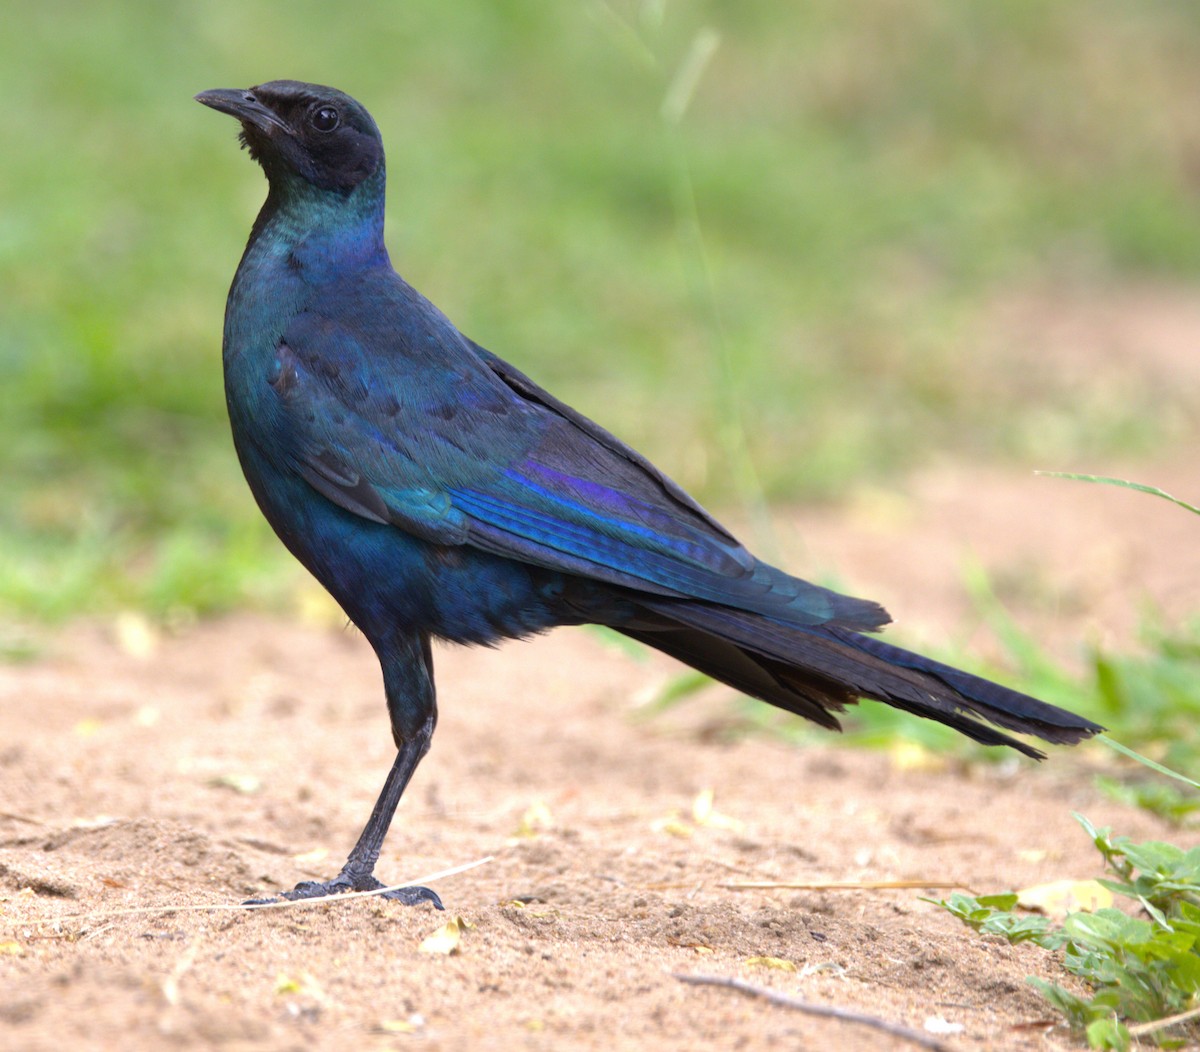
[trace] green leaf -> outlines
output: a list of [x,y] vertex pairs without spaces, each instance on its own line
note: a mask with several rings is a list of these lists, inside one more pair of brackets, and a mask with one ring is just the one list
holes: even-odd
[[1090,1047],[1094,1049],[1115,1050],[1119,1052],[1127,1052],[1131,1045],[1131,1036],[1127,1028],[1120,1021],[1110,1018],[1093,1020],[1086,1028],[1086,1036]]

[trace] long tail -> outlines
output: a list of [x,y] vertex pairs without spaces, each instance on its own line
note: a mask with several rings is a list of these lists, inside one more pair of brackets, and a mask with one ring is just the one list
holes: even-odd
[[1039,760],[1044,753],[976,719],[1016,732],[1030,734],[1052,743],[1074,744],[1104,729],[1095,723],[1031,697],[845,627],[832,625],[798,626],[753,613],[692,601],[648,600],[643,596],[638,605],[646,612],[632,624],[616,626],[623,633],[660,650],[741,691],[833,729],[841,728],[834,714],[861,698],[870,698],[947,725],[986,745],[1007,745]]

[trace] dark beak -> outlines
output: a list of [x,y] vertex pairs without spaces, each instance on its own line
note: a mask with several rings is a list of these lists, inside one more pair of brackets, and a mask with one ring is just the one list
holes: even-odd
[[286,131],[286,125],[274,112],[259,102],[252,89],[214,89],[199,93],[194,97],[197,101],[220,112],[233,116],[246,125],[252,126],[264,132],[268,132],[274,128]]

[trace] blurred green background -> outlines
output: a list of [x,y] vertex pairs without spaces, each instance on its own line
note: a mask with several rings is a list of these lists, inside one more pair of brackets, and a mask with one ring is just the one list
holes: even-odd
[[472,335],[641,448],[710,504],[824,498],[918,465],[939,449],[976,459],[1017,458],[1050,467],[1156,452],[1190,426],[1169,390],[1128,384],[1116,399],[1089,399],[1086,369],[1067,383],[1042,380],[1004,358],[970,353],[996,302],[1021,289],[1107,290],[1126,281],[1194,282],[1200,271],[1200,6],[1192,0],[889,0],[707,3],[475,0],[356,3],[47,3],[8,3],[0,16],[0,79],[5,115],[0,161],[0,615],[50,619],[133,606],[158,615],[288,603],[297,573],[251,504],[228,441],[218,356],[224,295],[266,184],[235,141],[235,125],[190,101],[196,91],[286,77],[331,83],[362,99],[382,127],[390,156],[389,242],[396,267]]

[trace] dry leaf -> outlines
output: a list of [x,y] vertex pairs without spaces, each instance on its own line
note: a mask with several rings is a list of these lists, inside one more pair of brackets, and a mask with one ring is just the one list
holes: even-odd
[[96,718],[89,717],[81,720],[76,723],[73,728],[73,732],[79,737],[86,738],[94,736],[103,726],[102,721]]
[[13,956],[23,955],[25,951],[24,947],[20,943],[13,941],[0,942],[0,955]]
[[938,1035],[944,1035],[959,1034],[965,1031],[964,1023],[952,1022],[936,1016],[932,1016],[925,1019],[923,1026],[926,1032]]
[[651,827],[654,832],[663,832],[679,838],[690,838],[693,834],[693,829],[677,815],[677,811],[663,818],[658,819],[651,823]]
[[744,828],[744,824],[738,820],[717,812],[714,808],[714,791],[710,788],[706,788],[699,793],[693,801],[692,810],[693,820],[697,825],[739,831]]
[[299,993],[301,989],[301,985],[300,981],[281,972],[277,976],[275,987],[275,991],[276,995],[286,995]]
[[705,824],[709,817],[713,812],[713,805],[715,794],[713,788],[705,788],[698,793],[693,802],[692,813],[694,821],[700,824]]
[[435,955],[450,955],[458,952],[463,931],[473,926],[459,915],[452,918],[439,928],[425,938],[420,944],[418,948],[420,952]]
[[529,838],[537,836],[539,832],[552,828],[554,824],[553,816],[545,803],[540,800],[534,800],[526,810],[517,829],[513,835],[522,838]]
[[747,965],[759,966],[777,970],[793,972],[797,971],[797,966],[792,962],[788,960],[780,958],[767,956],[754,956],[747,959],[743,962]]
[[79,829],[92,829],[101,828],[115,823],[117,819],[108,815],[101,814],[89,817],[78,817],[72,820],[72,827]]
[[148,728],[157,725],[161,717],[161,712],[155,705],[146,704],[139,707],[136,711],[133,718],[136,725],[141,727]]
[[1082,911],[1089,912],[1114,905],[1113,894],[1094,880],[1075,881],[1067,879],[1034,886],[1018,892],[1018,905],[1024,909],[1040,911],[1051,917],[1060,918],[1071,912]]
[[125,611],[117,615],[115,622],[115,635],[118,646],[125,653],[139,660],[147,660],[153,656],[158,646],[159,638],[158,632],[145,616],[133,611]]
[[209,780],[208,784],[213,787],[222,788],[228,788],[242,795],[251,795],[260,791],[262,787],[262,781],[256,776],[248,774],[226,773],[215,777]]
[[926,772],[943,771],[947,765],[945,757],[930,750],[915,742],[909,741],[903,741],[893,744],[888,751],[892,765],[897,771]]
[[413,1033],[424,1027],[425,1023],[424,1017],[420,1013],[415,1013],[407,1019],[394,1019],[381,1021],[378,1028],[385,1033]]
[[296,854],[292,856],[292,861],[299,865],[307,865],[316,864],[324,861],[329,855],[328,849],[322,848],[318,848],[310,851]]

